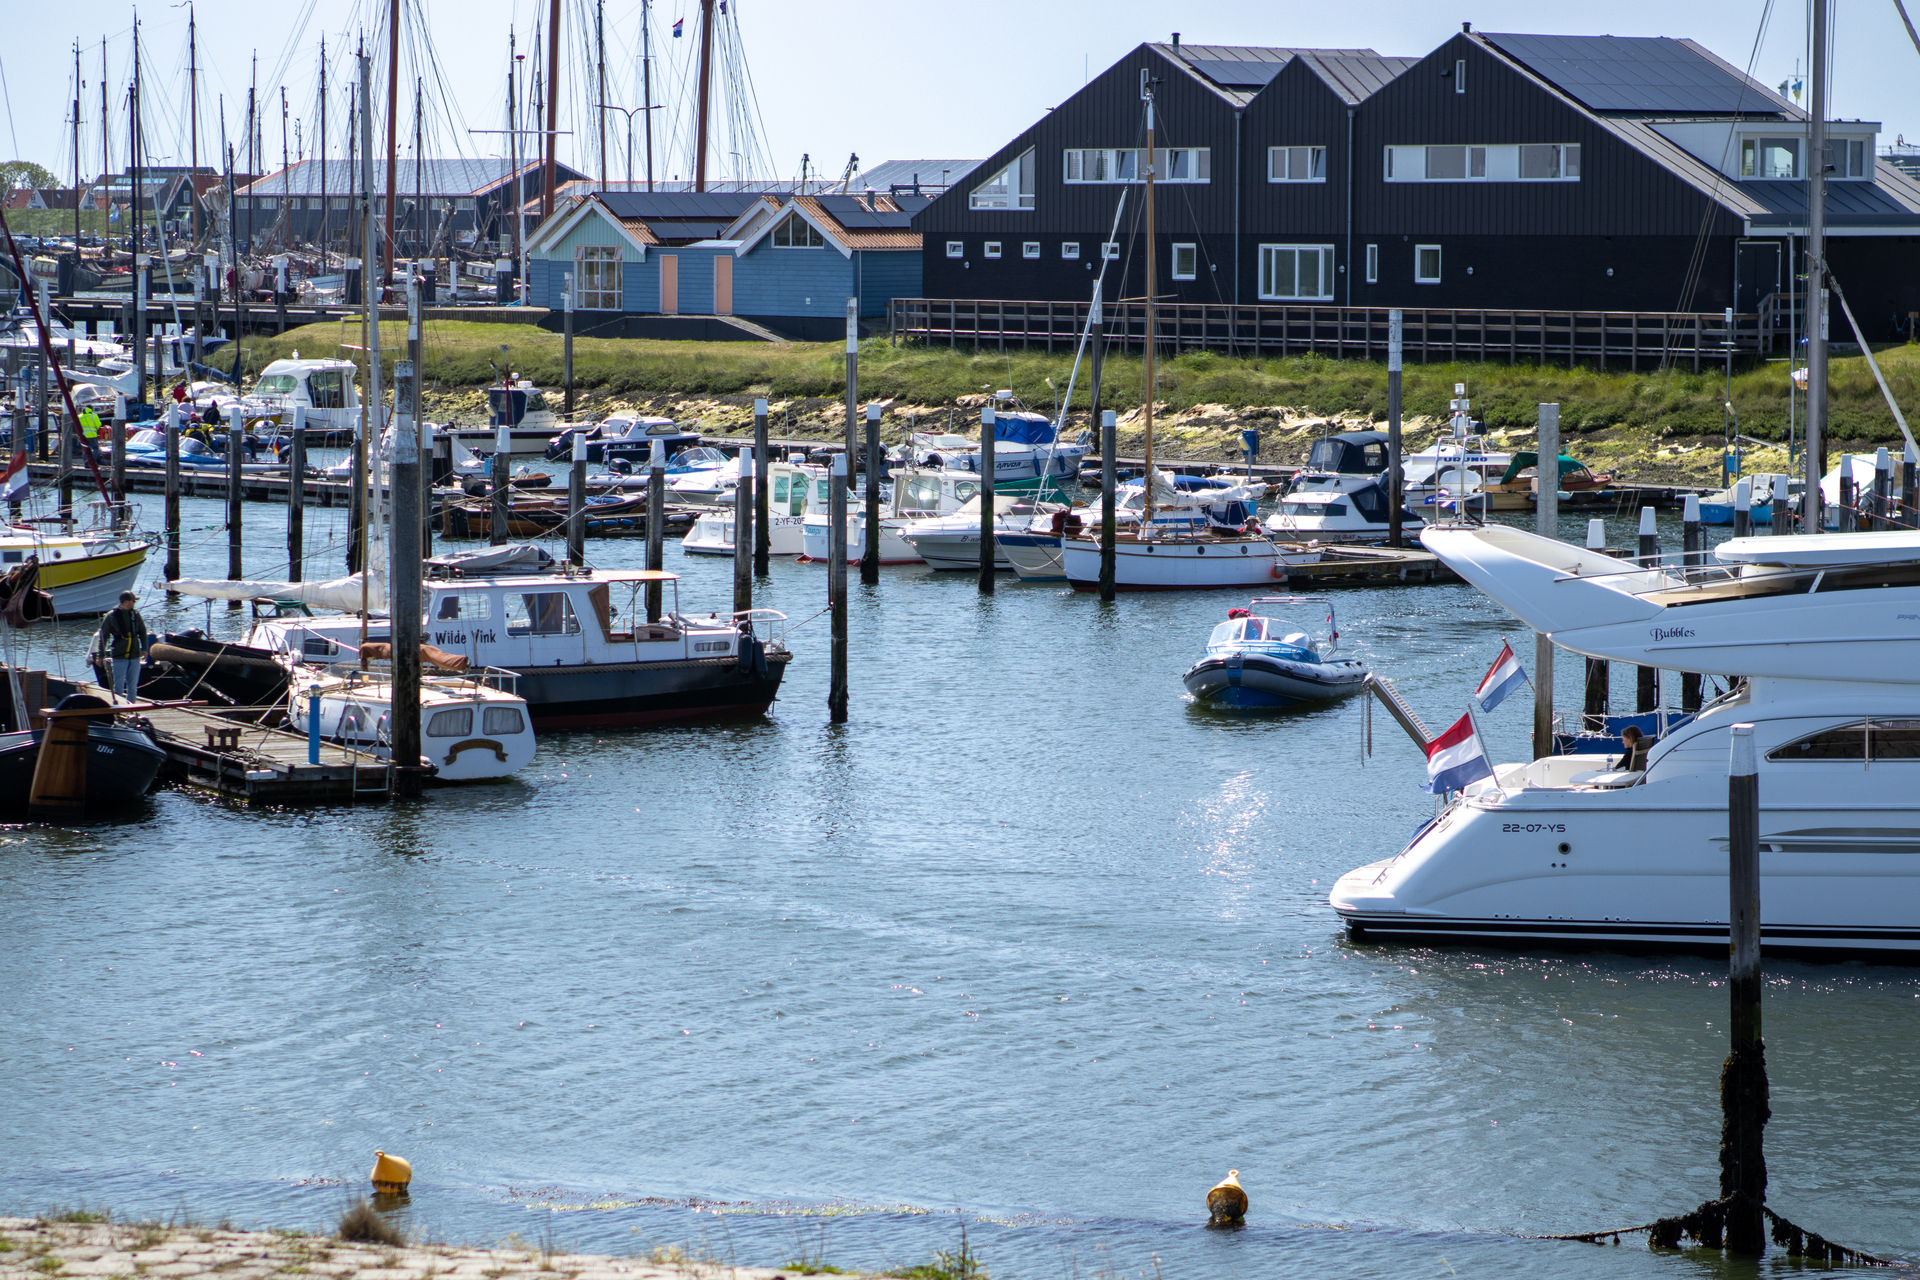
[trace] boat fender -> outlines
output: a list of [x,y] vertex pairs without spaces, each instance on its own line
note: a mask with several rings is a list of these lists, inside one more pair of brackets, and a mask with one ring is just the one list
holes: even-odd
[[1271,567],[1271,573],[1274,578],[1283,580],[1288,577],[1288,568],[1284,563],[1277,561]]

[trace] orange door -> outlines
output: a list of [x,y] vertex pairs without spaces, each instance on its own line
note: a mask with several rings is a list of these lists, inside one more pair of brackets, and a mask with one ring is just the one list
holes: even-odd
[[719,315],[731,314],[732,306],[732,255],[718,252],[713,259],[714,275],[714,296],[713,313]]
[[662,255],[659,259],[660,283],[660,309],[663,314],[673,314],[678,312],[678,288],[677,255]]

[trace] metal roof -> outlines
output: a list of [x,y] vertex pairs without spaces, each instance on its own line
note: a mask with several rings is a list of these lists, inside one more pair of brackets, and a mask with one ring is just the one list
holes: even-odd
[[1349,105],[1356,105],[1384,87],[1422,59],[1411,57],[1386,57],[1367,51],[1361,53],[1309,50],[1300,53],[1300,60],[1310,67]]
[[[762,193],[757,191],[707,192],[676,191],[630,192],[603,191],[597,197],[615,217],[622,219],[637,218],[649,221],[660,219],[694,219],[716,221],[723,226],[744,212],[760,199]],[[718,230],[706,234],[718,235]]]
[[[417,175],[415,161],[403,158],[396,163],[396,195],[411,197],[417,186],[427,195],[439,198],[474,196],[509,182],[509,166],[500,159],[426,159],[419,162]],[[322,194],[322,168],[318,160],[303,160],[242,188],[240,194],[262,196]],[[358,162],[331,158],[324,163],[327,194],[346,196],[358,190],[361,181]],[[384,197],[386,180],[386,161],[379,157],[373,163],[375,192]],[[565,165],[557,166],[557,181],[564,182],[579,176],[576,171]],[[543,170],[543,161],[523,162],[522,173]]]
[[[1285,47],[1152,44],[1148,46],[1176,63],[1183,64],[1200,80],[1236,106],[1244,106],[1270,83],[1280,70],[1296,57],[1313,54],[1332,63],[1345,58],[1380,63],[1389,62],[1372,49],[1362,48],[1317,50]],[[1345,93],[1342,85],[1324,71],[1323,76],[1338,91]],[[1387,80],[1398,74],[1397,70],[1386,76]]]
[[[1827,184],[1827,223],[1834,231],[1860,227],[1898,227],[1909,232],[1920,228],[1920,185],[1891,165],[1879,166],[1875,182],[1832,181]],[[1806,181],[1745,181],[1738,184],[1745,193],[1765,206],[1767,212],[1748,217],[1753,228],[1804,228],[1810,206]]]
[[1593,111],[1705,114],[1768,113],[1799,116],[1798,108],[1691,41],[1658,37],[1575,36],[1483,33],[1482,39]]
[[921,159],[917,160],[888,160],[864,171],[853,180],[853,189],[862,190],[869,188],[883,193],[895,186],[918,186],[937,192],[959,182],[982,162],[978,159]]
[[1189,65],[1217,84],[1229,87],[1260,87],[1269,83],[1285,65],[1285,61],[1220,60],[1216,59],[1186,59]]

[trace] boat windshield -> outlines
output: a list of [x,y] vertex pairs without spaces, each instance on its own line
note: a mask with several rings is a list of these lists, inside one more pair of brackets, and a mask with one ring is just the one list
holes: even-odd
[[265,395],[291,395],[298,386],[297,376],[290,374],[273,374],[262,376],[258,381],[255,388],[255,393]]
[[1292,492],[1303,492],[1319,490],[1336,490],[1341,487],[1339,477],[1328,475],[1317,477],[1311,477],[1299,480],[1292,486]]

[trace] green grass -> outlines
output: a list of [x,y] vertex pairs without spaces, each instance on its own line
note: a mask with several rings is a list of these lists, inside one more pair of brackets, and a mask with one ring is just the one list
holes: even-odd
[[64,1206],[52,1208],[40,1215],[42,1221],[53,1223],[96,1224],[111,1221],[108,1211],[88,1208],[84,1204],[70,1207]]
[[[1663,437],[1720,436],[1727,388],[1723,369],[1695,374],[1688,369],[1641,372],[1463,362],[1409,366],[1403,376],[1403,407],[1409,417],[1445,418],[1455,382],[1466,382],[1478,416],[1493,430],[1530,427],[1543,400],[1561,404],[1563,429],[1572,435],[1629,427]],[[575,342],[575,382],[579,390],[618,396],[764,396],[780,400],[836,400],[844,394],[844,348],[837,343],[678,342],[581,338]],[[1324,416],[1353,415],[1384,421],[1388,379],[1383,364],[1310,355],[1256,360],[1193,352],[1159,362],[1159,404],[1173,410],[1216,404],[1258,419],[1262,409]],[[992,388],[1011,387],[1024,401],[1047,409],[1054,403],[1048,377],[1064,393],[1073,364],[1071,352],[971,352],[935,347],[891,347],[883,337],[864,341],[860,354],[860,397],[943,406]],[[563,339],[531,325],[431,321],[425,325],[423,363],[429,389],[476,388],[492,381],[503,342],[515,372],[546,388],[560,385]],[[1832,361],[1830,431],[1835,440],[1881,442],[1900,438],[1863,358],[1854,355]],[[1734,372],[1730,395],[1743,433],[1763,439],[1784,439],[1787,431],[1787,379],[1785,363],[1752,363]],[[357,355],[359,326],[334,322],[246,340],[243,368],[250,373],[298,348],[305,356]],[[1878,357],[1899,402],[1920,408],[1920,345],[1887,347]],[[1141,403],[1141,366],[1137,357],[1115,357],[1106,363],[1104,405],[1125,412]],[[1072,402],[1081,410],[1090,404],[1084,366]]]

